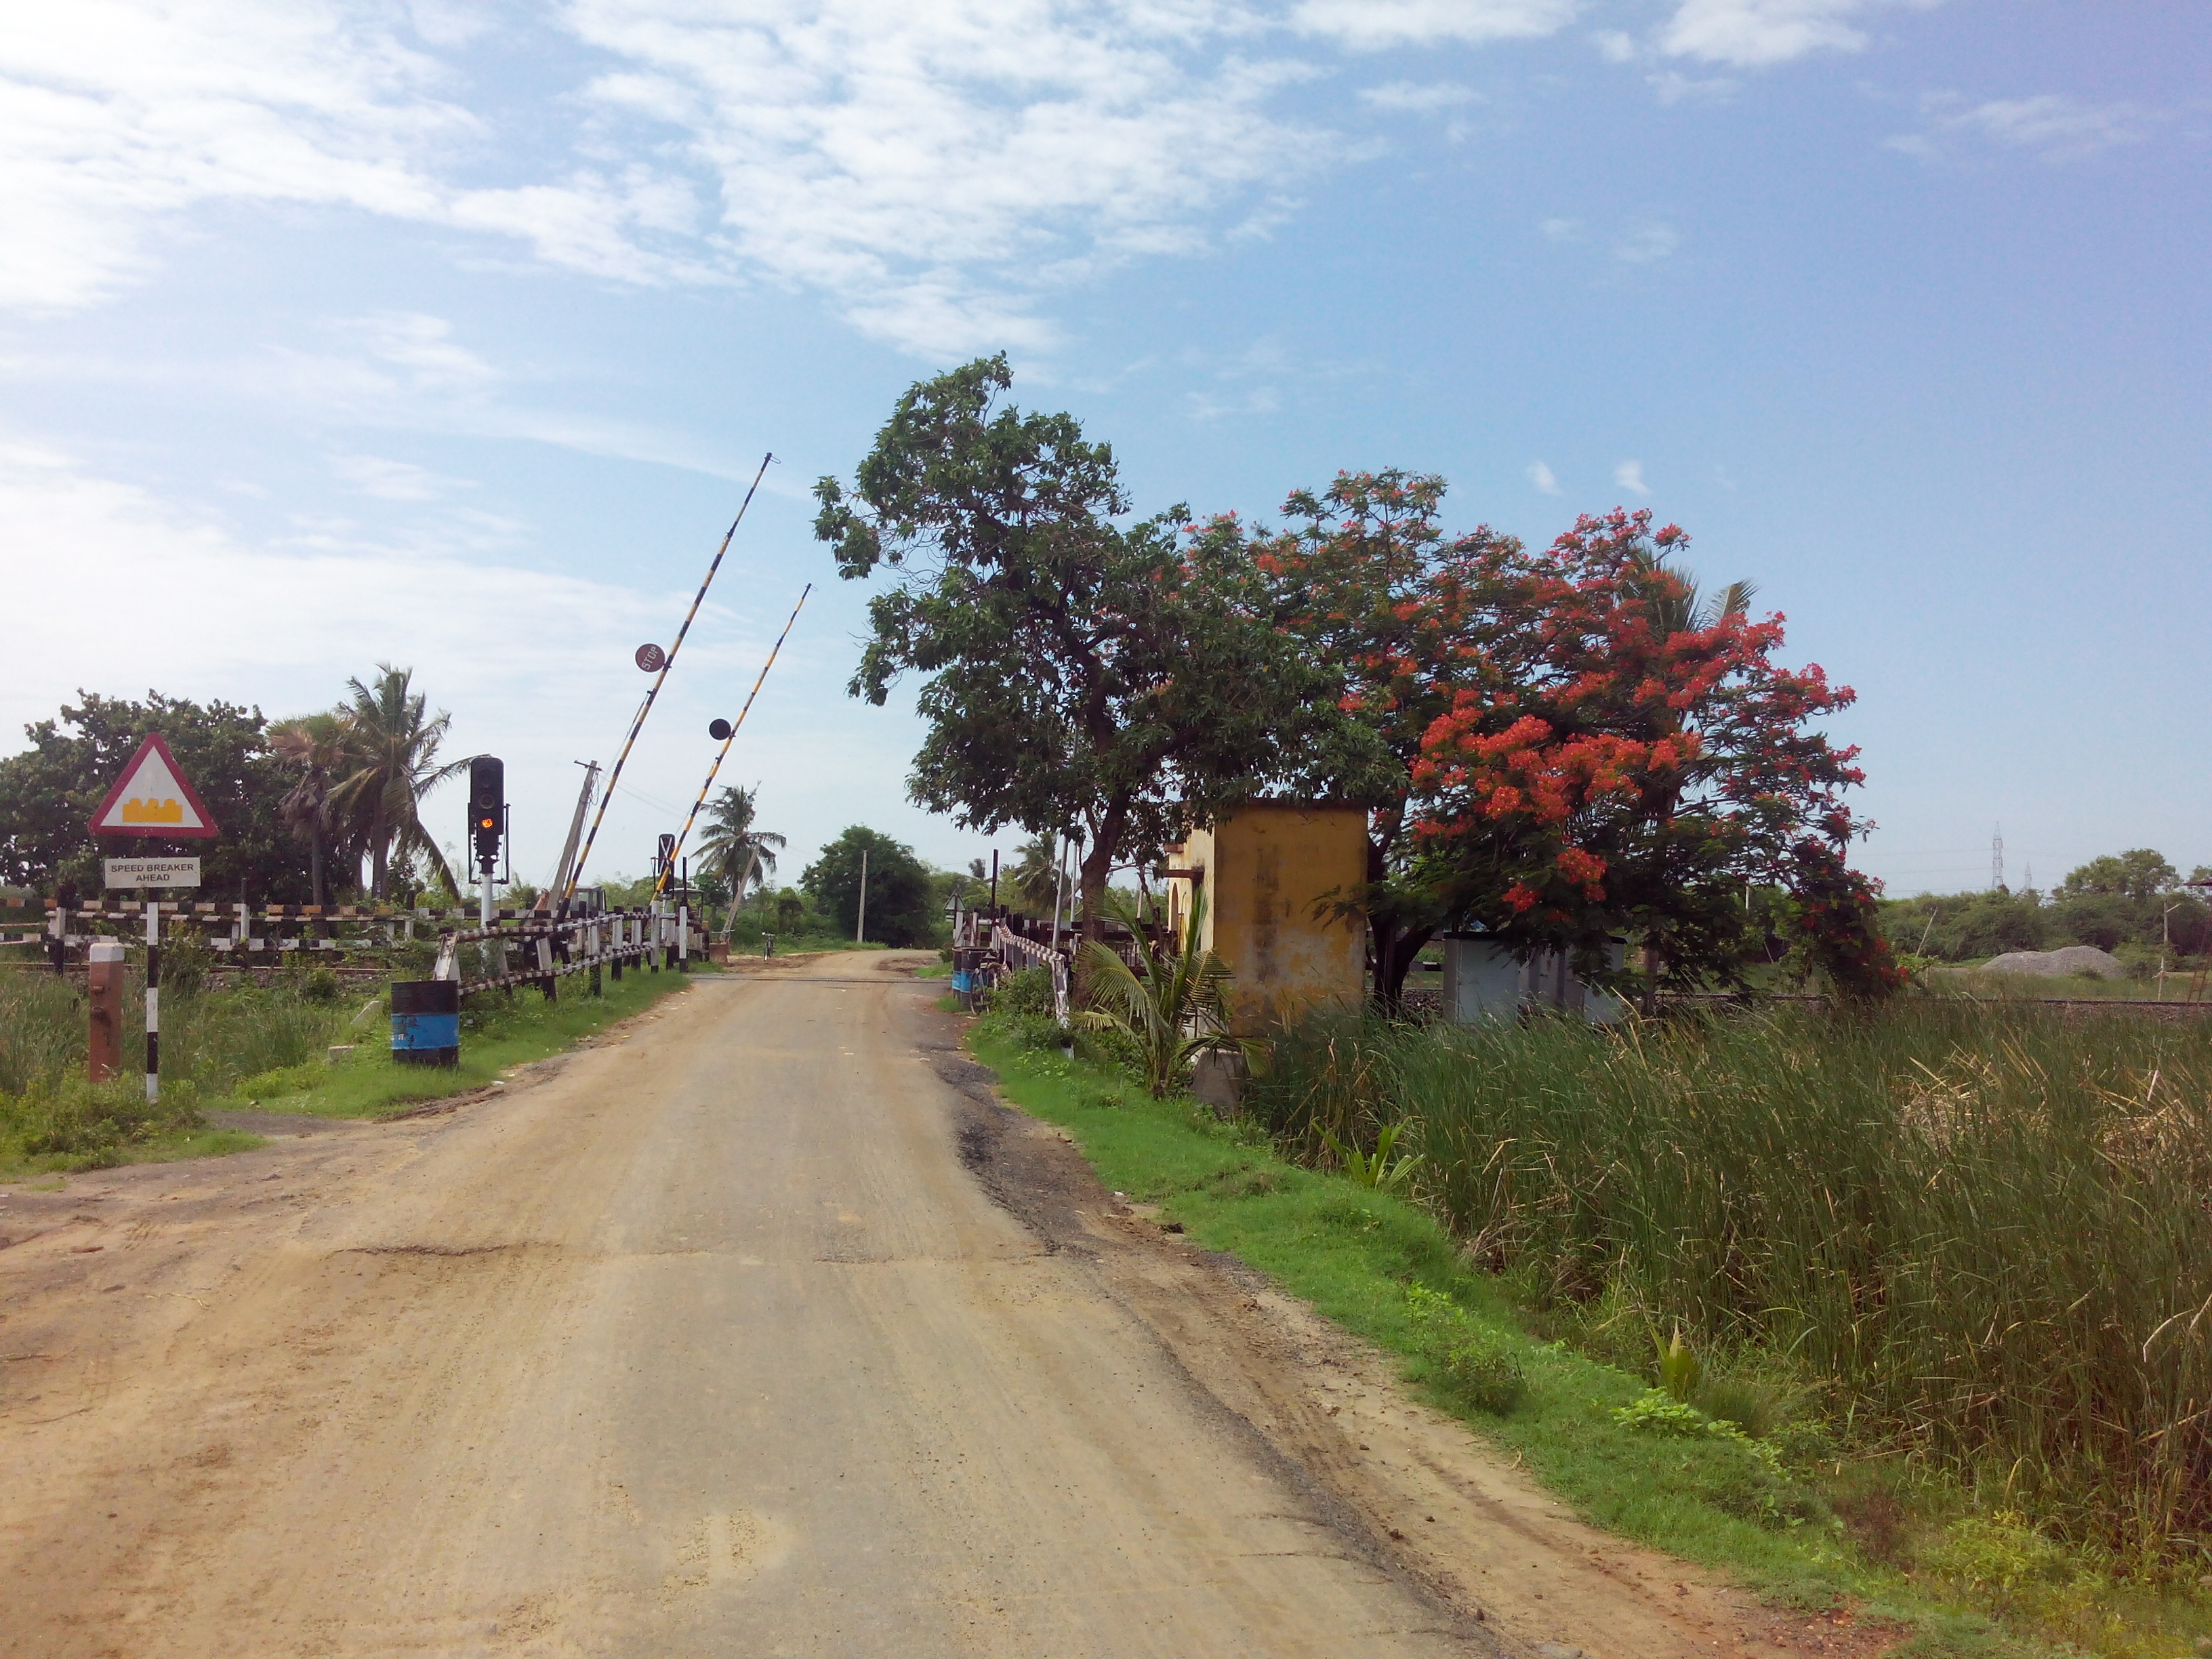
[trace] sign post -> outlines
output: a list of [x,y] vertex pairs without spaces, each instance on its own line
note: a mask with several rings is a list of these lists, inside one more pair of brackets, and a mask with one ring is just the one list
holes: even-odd
[[[216,823],[178,766],[163,738],[149,732],[93,817],[90,826],[94,837],[128,836],[167,840],[214,839],[219,833]],[[199,884],[199,859],[194,858],[112,859],[104,861],[104,885],[149,891],[161,888],[196,888]],[[146,955],[145,1001],[146,1096],[150,1103],[159,1098],[159,996],[161,928],[159,901],[149,896],[144,904]]]

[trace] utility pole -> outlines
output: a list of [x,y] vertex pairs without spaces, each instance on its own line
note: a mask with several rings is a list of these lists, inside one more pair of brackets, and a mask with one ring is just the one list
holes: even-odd
[[855,936],[855,945],[863,943],[864,939],[868,869],[868,852],[865,846],[862,849],[860,891]]
[[578,763],[586,769],[586,775],[580,791],[554,882],[541,900],[541,908],[550,908],[558,914],[565,910],[569,894],[569,878],[576,865],[578,850],[586,813],[592,805],[600,768],[596,761]]

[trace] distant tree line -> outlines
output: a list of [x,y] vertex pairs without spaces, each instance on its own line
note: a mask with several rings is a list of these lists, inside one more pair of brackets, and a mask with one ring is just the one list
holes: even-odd
[[[454,876],[419,812],[423,796],[467,764],[440,757],[451,715],[430,710],[410,670],[381,664],[374,678],[349,681],[347,700],[329,710],[271,722],[258,708],[149,694],[143,702],[88,694],[26,730],[29,748],[0,759],[0,884],[50,896],[66,884],[88,896],[100,890],[100,848],[88,830],[91,815],[148,733],[160,732],[222,830],[213,842],[133,841],[131,852],[200,856],[204,897],[279,903],[330,903],[459,893]],[[693,883],[728,926],[730,910],[754,899],[751,931],[851,939],[858,919],[861,853],[868,854],[866,939],[896,946],[936,945],[944,935],[947,898],[974,892],[985,878],[979,860],[966,873],[933,871],[904,843],[860,825],[848,830],[804,870],[797,889],[769,890],[787,838],[757,822],[757,789],[724,787],[708,805],[692,863]],[[653,878],[607,876],[601,882],[613,904],[642,904],[653,896]],[[527,906],[539,890],[522,882],[507,892],[507,902]]]
[[438,759],[451,716],[429,712],[408,670],[381,664],[372,679],[349,681],[347,699],[331,710],[272,723],[258,709],[215,700],[205,704],[149,691],[143,702],[79,692],[78,702],[25,728],[30,748],[0,760],[0,881],[48,894],[68,884],[89,895],[100,890],[102,854],[88,829],[92,814],[148,733],[160,732],[222,830],[215,841],[173,842],[133,837],[131,852],[200,856],[204,897],[291,904],[411,897],[433,880],[453,890],[453,877],[418,813],[422,794],[466,763]]
[[[2075,944],[2093,945],[2145,966],[2162,953],[2178,960],[2212,952],[2212,909],[2203,890],[2191,890],[2173,865],[2154,849],[2136,849],[2095,859],[2069,872],[2057,888],[2049,892],[1996,889],[1886,901],[1882,907],[1882,928],[1897,951],[1951,962],[1976,961],[2014,951],[2045,951]],[[2197,866],[2188,882],[2212,881],[2212,867]]]

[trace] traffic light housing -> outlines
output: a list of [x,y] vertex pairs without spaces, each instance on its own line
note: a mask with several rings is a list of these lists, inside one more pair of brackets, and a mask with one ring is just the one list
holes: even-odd
[[477,756],[470,762],[469,829],[471,844],[479,870],[488,873],[496,866],[503,835],[505,811],[503,762],[495,757]]

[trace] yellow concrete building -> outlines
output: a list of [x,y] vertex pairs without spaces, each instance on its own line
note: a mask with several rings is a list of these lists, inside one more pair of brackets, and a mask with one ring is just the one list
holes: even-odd
[[1255,1036],[1279,1020],[1324,1004],[1357,1007],[1365,995],[1364,924],[1329,915],[1328,900],[1348,897],[1366,878],[1366,813],[1363,807],[1325,802],[1261,801],[1246,804],[1209,830],[1198,830],[1170,854],[1165,900],[1179,939],[1198,888],[1207,895],[1200,942],[1221,957],[1234,975],[1232,1032]]

